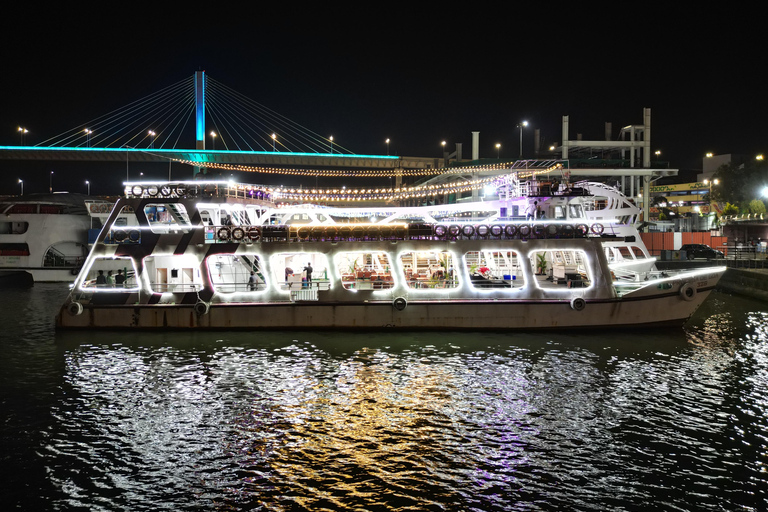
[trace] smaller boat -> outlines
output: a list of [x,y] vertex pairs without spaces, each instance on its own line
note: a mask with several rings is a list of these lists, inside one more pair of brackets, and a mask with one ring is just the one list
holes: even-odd
[[[27,274],[35,282],[72,282],[80,271],[89,251],[89,231],[95,237],[112,211],[114,202],[82,194],[62,192],[49,194],[36,194],[0,199],[0,271],[4,277],[2,282],[28,282],[27,278],[19,274]],[[124,216],[121,222],[129,222]]]

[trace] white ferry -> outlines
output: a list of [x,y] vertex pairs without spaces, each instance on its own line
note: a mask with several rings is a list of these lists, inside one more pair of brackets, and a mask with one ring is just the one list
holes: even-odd
[[[131,183],[105,223],[57,317],[57,328],[204,329],[528,329],[596,328],[682,325],[704,301],[725,271],[724,267],[679,271],[658,271],[635,227],[640,210],[618,190],[598,183],[583,182],[551,189],[538,182],[520,183],[512,180],[501,187],[498,200],[422,207],[369,207],[275,206],[266,188],[218,182]],[[118,225],[119,217],[135,212],[136,225]],[[525,214],[537,206],[535,219]]]
[[[100,229],[113,210],[114,202],[82,194],[62,192],[49,194],[30,194],[26,196],[9,197],[0,199],[0,281],[15,280],[21,275],[29,276],[29,280],[35,282],[71,282],[79,272],[88,254],[88,231]],[[129,223],[124,215],[120,222]]]

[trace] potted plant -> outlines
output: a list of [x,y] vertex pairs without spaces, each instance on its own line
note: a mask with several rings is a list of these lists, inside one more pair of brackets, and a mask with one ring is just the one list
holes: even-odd
[[536,267],[536,271],[537,275],[545,275],[547,272],[547,268],[548,264],[546,258],[546,253],[538,253],[537,256]]

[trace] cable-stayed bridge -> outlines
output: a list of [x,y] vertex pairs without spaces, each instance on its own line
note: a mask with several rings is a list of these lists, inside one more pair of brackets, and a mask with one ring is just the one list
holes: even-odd
[[423,169],[437,166],[429,159],[356,154],[329,138],[322,136],[237,92],[199,71],[195,75],[93,120],[82,123],[65,132],[49,138],[33,146],[0,146],[0,159],[115,162],[185,162],[199,170],[222,168],[232,170],[238,166],[312,167],[347,169]]

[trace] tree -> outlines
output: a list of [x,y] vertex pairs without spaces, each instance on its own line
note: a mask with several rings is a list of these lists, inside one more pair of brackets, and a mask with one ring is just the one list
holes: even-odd
[[721,203],[725,202],[747,206],[750,201],[762,195],[762,191],[768,184],[768,163],[764,161],[753,160],[741,165],[725,164],[718,168],[713,177],[719,179],[719,184],[711,187],[711,195],[713,200]]
[[766,213],[766,209],[765,205],[763,201],[759,199],[752,199],[748,204],[748,209],[749,213],[756,214],[761,214]]

